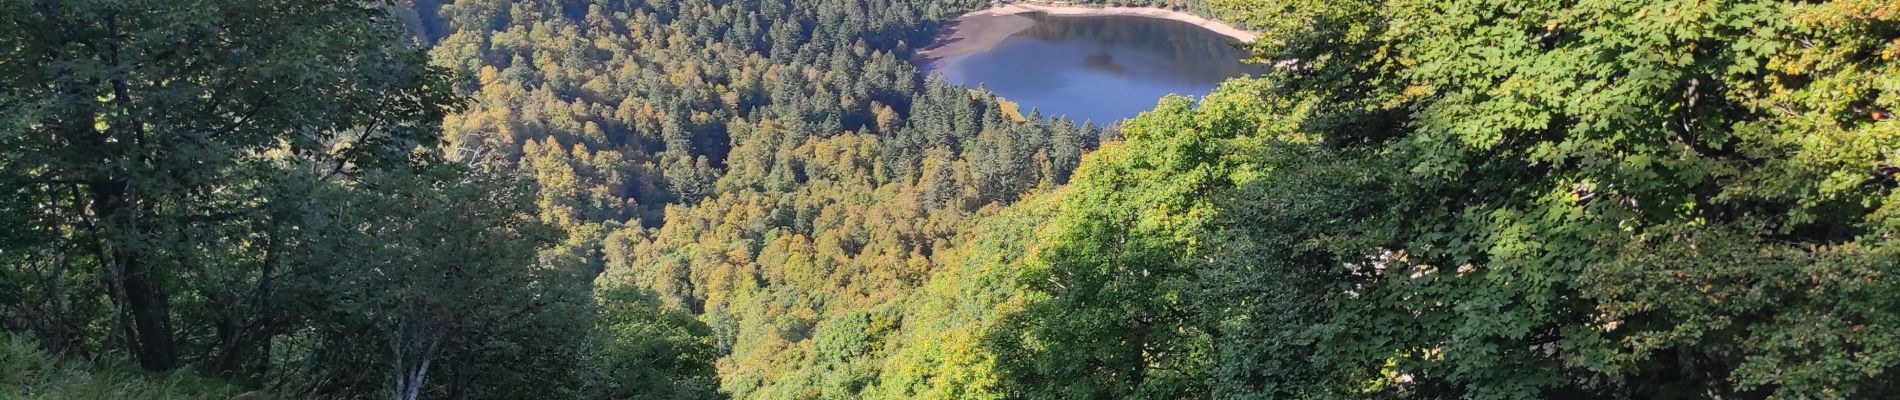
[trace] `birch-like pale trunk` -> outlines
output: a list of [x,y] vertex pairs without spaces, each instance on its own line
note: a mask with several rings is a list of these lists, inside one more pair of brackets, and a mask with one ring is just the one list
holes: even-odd
[[391,332],[391,348],[394,357],[391,362],[394,381],[392,396],[393,400],[413,400],[418,399],[426,380],[426,376],[441,342],[439,338],[428,337],[415,322],[402,322],[399,327]]

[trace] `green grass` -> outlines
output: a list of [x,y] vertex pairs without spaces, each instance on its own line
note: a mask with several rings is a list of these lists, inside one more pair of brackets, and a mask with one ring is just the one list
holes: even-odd
[[49,354],[32,340],[0,334],[0,399],[9,400],[45,399],[74,400],[105,399],[275,399],[280,397],[243,388],[187,371],[177,371],[165,373],[148,373],[125,363],[97,363],[62,358]]

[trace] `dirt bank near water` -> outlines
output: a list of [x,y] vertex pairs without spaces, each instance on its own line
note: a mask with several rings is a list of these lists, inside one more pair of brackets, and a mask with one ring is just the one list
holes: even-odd
[[1048,6],[1021,4],[1011,4],[963,14],[946,26],[947,31],[931,46],[918,53],[925,60],[936,60],[988,50],[1011,36],[1028,29],[1034,25],[1034,20],[1019,14],[1034,13],[1043,13],[1054,16],[1129,16],[1164,19],[1192,24],[1240,42],[1251,42],[1257,37],[1257,33],[1235,27],[1225,23],[1182,12],[1157,8],[1133,7],[1104,7]]

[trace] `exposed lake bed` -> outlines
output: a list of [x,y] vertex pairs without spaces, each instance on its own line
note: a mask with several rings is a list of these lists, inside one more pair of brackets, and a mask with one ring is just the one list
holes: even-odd
[[1147,8],[1100,8],[1009,5],[965,14],[949,24],[932,45],[919,53],[925,72],[939,74],[952,83],[985,88],[1044,114],[1105,123],[1131,117],[1151,108],[1159,98],[1172,94],[1204,96],[1223,80],[1240,75],[1265,73],[1266,68],[1239,62],[1248,54],[1233,44],[1252,40],[1255,34],[1218,22],[1170,10]]

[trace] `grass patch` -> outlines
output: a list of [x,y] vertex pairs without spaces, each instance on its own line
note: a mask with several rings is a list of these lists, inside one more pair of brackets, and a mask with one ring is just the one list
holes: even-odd
[[276,399],[281,397],[243,388],[183,370],[164,373],[149,373],[122,362],[99,363],[63,358],[49,354],[32,340],[0,334],[0,399],[150,399],[154,400],[213,399],[249,399],[253,400]]
[[1021,106],[1017,103],[997,96],[997,100],[1004,115],[1010,118],[1011,120],[1019,122],[1026,121],[1026,117],[1021,112]]

